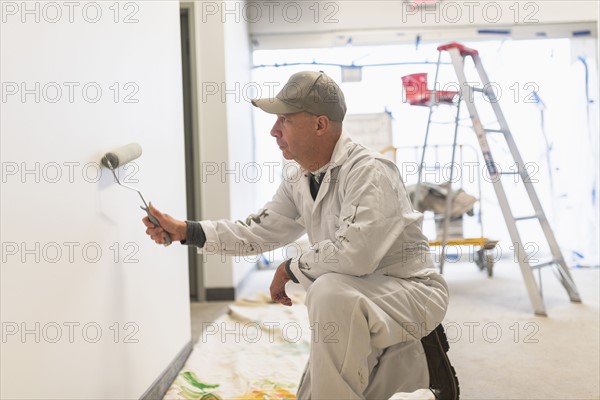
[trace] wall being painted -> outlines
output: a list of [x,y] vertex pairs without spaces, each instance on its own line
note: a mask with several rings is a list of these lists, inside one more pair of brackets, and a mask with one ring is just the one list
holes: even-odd
[[108,399],[139,398],[190,341],[189,299],[186,249],[177,244],[165,249],[148,240],[141,220],[140,199],[136,193],[117,186],[108,171],[97,169],[102,153],[133,141],[141,144],[144,152],[129,168],[120,170],[121,178],[142,191],[146,199],[175,216],[185,216],[185,194],[179,14],[178,2],[73,2],[71,10],[66,3],[2,2],[1,63],[2,98],[1,109],[1,159],[2,163],[1,224],[2,257],[1,276],[1,314],[2,324],[0,398]]

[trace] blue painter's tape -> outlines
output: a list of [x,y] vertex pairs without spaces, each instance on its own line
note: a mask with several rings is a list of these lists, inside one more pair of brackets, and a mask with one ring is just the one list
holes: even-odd
[[509,35],[511,34],[511,30],[501,30],[485,29],[482,29],[478,30],[479,35],[480,34],[498,34]]
[[572,36],[587,36],[591,35],[591,31],[589,30],[586,30],[582,31],[574,31],[572,32]]

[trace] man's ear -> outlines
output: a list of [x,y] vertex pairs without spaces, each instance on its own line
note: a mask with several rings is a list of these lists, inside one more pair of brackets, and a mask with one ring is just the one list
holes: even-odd
[[317,117],[317,136],[321,136],[327,132],[330,124],[330,122],[327,116],[322,115]]

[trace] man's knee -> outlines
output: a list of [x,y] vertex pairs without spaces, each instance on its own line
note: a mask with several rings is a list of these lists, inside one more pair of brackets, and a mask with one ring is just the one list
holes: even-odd
[[306,303],[308,309],[310,313],[313,308],[318,309],[322,312],[329,310],[334,313],[343,313],[352,308],[360,296],[358,291],[355,289],[357,277],[336,273],[327,273],[317,278],[307,290]]

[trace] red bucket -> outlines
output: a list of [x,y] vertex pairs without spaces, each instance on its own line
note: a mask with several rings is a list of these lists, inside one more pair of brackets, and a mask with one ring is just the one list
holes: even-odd
[[454,91],[439,91],[435,92],[427,89],[427,73],[417,73],[415,74],[408,75],[401,78],[406,96],[406,101],[411,105],[430,105],[432,94],[435,93],[435,103],[452,103],[454,98],[458,92]]
[[429,102],[430,97],[430,93],[427,89],[427,73],[418,73],[409,75],[401,77],[406,96],[406,100],[409,104],[414,105],[423,105]]

